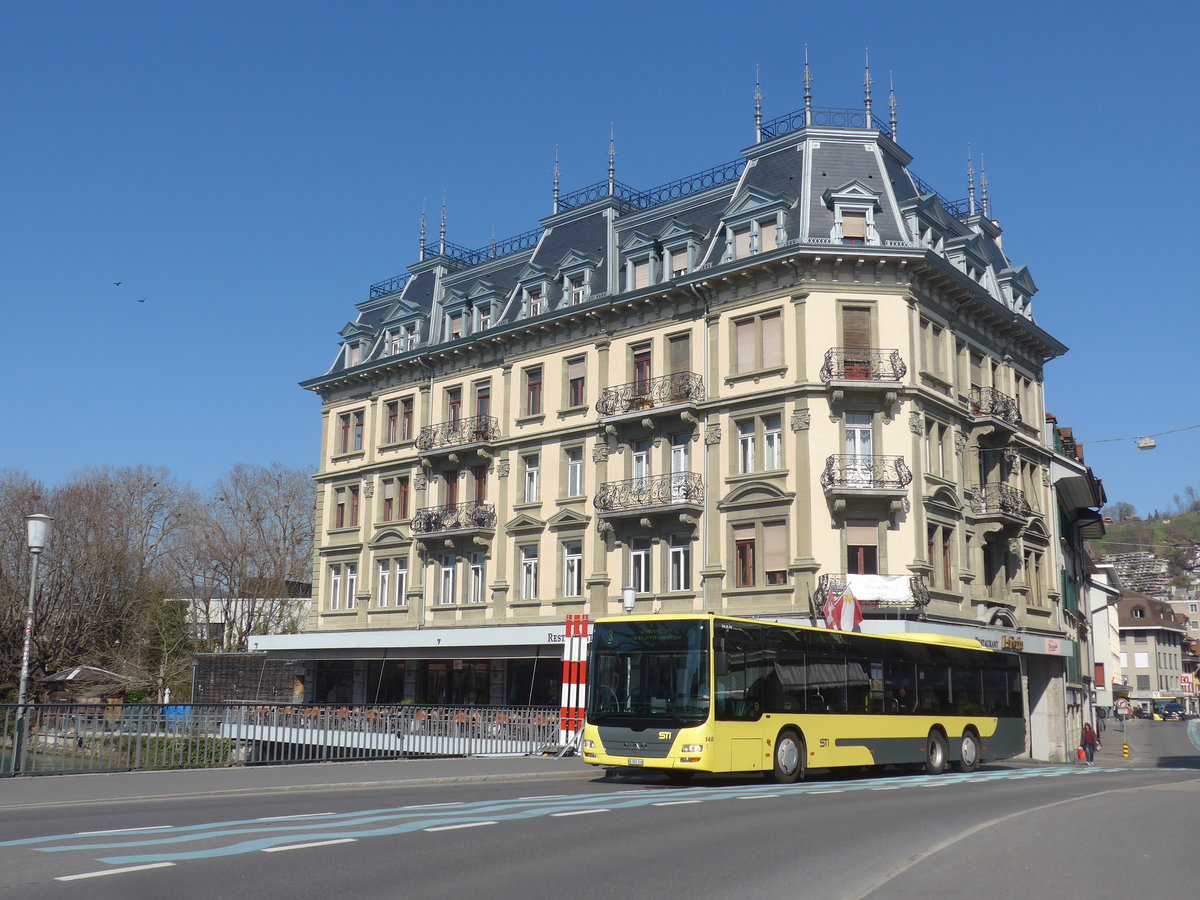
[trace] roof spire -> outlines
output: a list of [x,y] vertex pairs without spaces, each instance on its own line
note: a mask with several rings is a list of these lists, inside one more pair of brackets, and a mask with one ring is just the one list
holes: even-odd
[[982,206],[982,212],[985,218],[990,218],[990,204],[988,196],[988,180],[986,174],[984,156],[981,152],[981,166],[980,164],[982,196],[981,198]]
[[756,80],[754,96],[755,104],[755,125],[756,143],[762,142],[762,114],[761,107],[762,95],[760,85],[760,75],[758,63],[756,66]]
[[889,70],[889,97],[891,137],[893,141],[897,141],[897,119],[896,114],[897,106],[895,97],[893,77],[892,72]]
[[446,237],[446,225],[447,217],[445,191],[442,200],[441,212],[439,236],[439,253],[444,255],[445,251]]
[[869,65],[869,47],[864,50],[865,56],[865,74],[863,82],[865,94],[864,96],[865,104],[865,115],[866,121],[865,126],[870,130],[872,123],[872,102],[871,89],[874,82],[871,75]]
[[615,129],[613,123],[610,122],[610,138],[608,156],[608,195],[613,196],[615,192]]
[[556,144],[553,174],[553,201],[552,210],[555,215],[559,212],[559,183],[560,179],[559,156],[559,148]]
[[423,261],[425,249],[426,223],[425,201],[423,198],[421,211],[419,231],[419,261]]
[[806,43],[804,49],[805,58],[803,80],[805,87],[804,99],[805,101],[805,125],[810,127],[813,123],[812,110],[812,95],[811,91],[812,79],[808,58],[808,48]]
[[975,202],[975,187],[974,178],[975,172],[971,152],[971,146],[968,142],[968,163],[967,167],[968,183],[968,210],[970,215],[974,215],[976,211]]

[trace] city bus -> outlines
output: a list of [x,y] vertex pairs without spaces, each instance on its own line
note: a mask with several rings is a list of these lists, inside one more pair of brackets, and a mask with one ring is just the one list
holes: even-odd
[[868,635],[713,615],[657,615],[599,619],[594,625],[589,661],[587,703],[582,745],[583,761],[598,766],[656,769],[681,782],[696,773],[760,772],[784,784],[799,781],[808,769],[899,765],[933,774],[976,769],[984,759],[1003,759],[1023,753],[1026,738],[1019,660],[1015,654],[984,649],[977,641],[932,634]]

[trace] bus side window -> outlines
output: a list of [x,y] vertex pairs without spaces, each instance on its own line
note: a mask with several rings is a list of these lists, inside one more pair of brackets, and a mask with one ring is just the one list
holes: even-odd
[[915,699],[915,666],[910,662],[898,662],[894,660],[884,660],[885,697],[885,710],[889,713],[903,714],[913,712]]

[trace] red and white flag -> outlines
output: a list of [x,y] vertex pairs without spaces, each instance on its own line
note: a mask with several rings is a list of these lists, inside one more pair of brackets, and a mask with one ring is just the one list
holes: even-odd
[[826,628],[830,629],[851,632],[861,631],[860,625],[864,620],[860,604],[848,586],[841,597],[835,599],[831,589],[825,607]]

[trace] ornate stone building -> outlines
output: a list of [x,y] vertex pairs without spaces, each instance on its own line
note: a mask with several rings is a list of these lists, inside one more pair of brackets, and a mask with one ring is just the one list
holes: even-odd
[[[756,107],[754,141],[732,161],[647,191],[617,181],[611,153],[607,179],[574,192],[560,192],[556,173],[549,213],[535,230],[473,250],[448,242],[444,208],[436,240],[422,227],[417,259],[404,274],[371,286],[328,371],[303,383],[322,398],[323,426],[310,633],[261,639],[257,647],[315,660],[310,685],[354,676],[344,699],[557,703],[554,681],[565,614],[618,615],[627,589],[638,612],[709,612],[808,621],[849,588],[863,606],[866,631],[939,631],[972,636],[1025,654],[1033,734],[1061,733],[1066,658],[1074,651],[1063,615],[1043,402],[1043,366],[1067,349],[1034,321],[1032,276],[1006,257],[982,176],[978,193],[969,167],[968,198],[950,202],[916,175],[898,139],[894,100],[886,123],[872,113],[869,85],[863,108],[815,108],[807,89],[803,110],[765,121]],[[1049,736],[1034,756],[1053,757],[1062,750]]]

